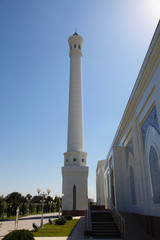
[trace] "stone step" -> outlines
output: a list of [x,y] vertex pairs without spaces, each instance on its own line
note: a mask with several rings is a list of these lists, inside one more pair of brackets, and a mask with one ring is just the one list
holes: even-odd
[[102,225],[104,226],[95,225],[91,228],[96,229],[110,229],[115,230],[113,229],[118,229],[117,226],[110,226]]
[[90,216],[93,218],[100,219],[101,218],[105,219],[109,218],[113,219],[113,217],[111,216]]
[[106,222],[99,222],[101,221],[97,222],[99,221],[96,221],[92,222],[92,226],[94,224],[102,225],[100,224],[113,225],[113,224],[115,225],[117,224],[113,221],[109,222],[110,221]]
[[92,216],[92,218],[98,218],[96,219],[105,218],[105,219],[108,218],[112,218],[113,220],[113,217],[111,216]]
[[102,218],[109,218],[107,217],[113,218],[112,215],[102,215],[104,216],[100,215],[96,216],[98,215],[92,215],[92,217],[100,218],[104,217]]
[[110,221],[108,220],[113,221],[115,220],[112,218],[92,218],[92,221]]
[[121,238],[121,234],[119,233],[94,233],[91,235],[98,237],[98,236],[101,237],[102,237],[102,236],[106,238],[107,237],[111,237],[109,238],[115,237],[113,238],[117,237],[115,238]]
[[98,221],[103,222],[114,222],[114,220],[112,219],[92,219],[93,222],[100,222]]
[[110,213],[99,214],[95,213],[91,213],[92,216],[112,216],[112,214]]
[[91,213],[92,223],[92,232],[93,238],[97,238],[114,239],[120,239],[121,237],[121,235],[113,218],[110,212],[93,212]]
[[104,213],[106,212],[102,213],[95,213],[91,212],[92,215],[101,216],[112,216],[112,214],[110,213]]
[[105,225],[92,225],[92,229],[99,228],[113,229],[117,228],[117,226],[115,225],[111,225],[113,226],[109,225],[111,226]]
[[119,230],[117,229],[107,229],[103,228],[105,229],[93,229],[92,232],[95,233],[119,233]]
[[119,234],[114,234],[108,233],[110,234],[104,233],[94,233],[92,234],[94,238],[96,237],[100,238],[104,237],[102,238],[112,238],[116,239],[119,238],[117,239],[121,238],[120,239],[123,237]]
[[116,231],[114,230],[119,231],[118,228],[114,227],[116,228],[111,228],[104,226],[100,227],[94,227],[91,229],[95,231],[98,230],[104,230],[102,229],[106,230],[110,230],[114,231]]

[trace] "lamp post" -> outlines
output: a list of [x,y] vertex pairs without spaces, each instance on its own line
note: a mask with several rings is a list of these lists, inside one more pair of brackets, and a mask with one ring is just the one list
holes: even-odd
[[15,226],[15,230],[18,229],[18,225],[19,211],[19,207],[17,207],[16,214]]
[[[38,195],[42,196],[42,214],[40,227],[43,228],[43,213],[44,203],[44,199],[47,194],[44,192],[41,194],[40,193],[41,191],[38,187],[37,191]],[[50,194],[51,190],[49,189],[47,189],[48,196]]]

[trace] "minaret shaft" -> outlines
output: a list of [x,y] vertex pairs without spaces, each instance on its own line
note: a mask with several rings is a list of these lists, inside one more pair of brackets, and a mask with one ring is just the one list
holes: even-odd
[[82,98],[83,100],[82,87],[82,57],[79,53],[75,54],[75,53],[70,56],[70,80],[69,101],[69,106],[68,127],[68,137],[67,148],[67,152],[75,152],[79,151],[83,152],[84,151],[83,142],[83,105]]
[[86,165],[86,160],[87,154],[84,150],[83,135],[83,104],[82,81],[82,54],[83,38],[76,33],[68,39],[70,50],[69,57],[70,55],[70,76],[69,99],[68,126],[68,131],[67,152],[64,153],[64,167],[62,167],[62,174],[63,178],[62,189],[64,195],[62,201],[62,211],[63,215],[69,214],[74,215],[84,215],[84,212],[87,207],[88,183],[88,168]]

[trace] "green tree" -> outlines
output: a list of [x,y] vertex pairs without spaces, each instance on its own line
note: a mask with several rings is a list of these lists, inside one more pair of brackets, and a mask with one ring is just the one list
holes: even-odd
[[10,203],[7,208],[7,217],[9,218],[11,216],[12,212],[12,205]]
[[32,199],[32,195],[28,193],[25,198],[27,199],[27,197],[30,201]]
[[11,204],[12,204],[12,215],[16,215],[16,212],[17,208],[20,204],[21,203],[25,201],[24,197],[19,193],[17,192],[13,192],[6,197],[6,201],[8,205]]
[[0,198],[0,216],[1,218],[3,213],[3,209],[4,203],[3,205],[4,199],[4,197],[2,195]]
[[42,196],[34,196],[31,201],[33,203],[40,203],[42,199]]
[[21,206],[20,211],[24,216],[27,212],[26,204],[24,202]]
[[33,213],[35,209],[34,204],[30,202],[29,205],[29,212],[32,213]]
[[51,196],[47,196],[46,200],[47,204],[49,202],[53,202],[53,198]]
[[37,214],[38,214],[40,210],[40,207],[38,203],[36,208]]

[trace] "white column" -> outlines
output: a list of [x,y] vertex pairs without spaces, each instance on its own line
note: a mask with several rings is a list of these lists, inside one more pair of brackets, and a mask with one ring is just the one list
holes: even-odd
[[69,106],[68,127],[68,137],[67,148],[67,152],[75,152],[79,151],[83,152],[84,151],[83,142],[83,105],[82,98],[83,100],[82,87],[82,53],[81,48],[82,50],[83,38],[78,35],[74,35],[69,38],[70,54],[70,79],[69,100]]

